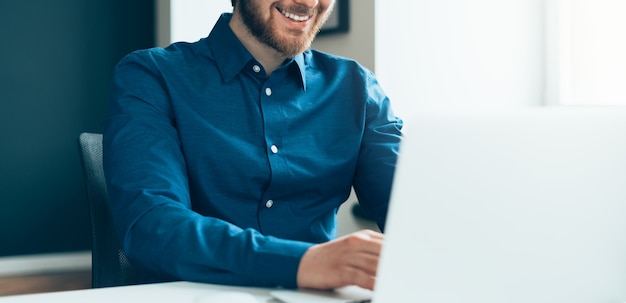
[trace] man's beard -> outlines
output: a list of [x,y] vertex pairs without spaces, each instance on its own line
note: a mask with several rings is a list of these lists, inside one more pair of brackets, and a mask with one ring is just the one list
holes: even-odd
[[[255,37],[261,42],[275,49],[286,57],[293,57],[307,50],[311,45],[311,43],[328,17],[330,11],[320,19],[319,11],[314,15],[315,22],[310,30],[299,37],[291,37],[288,35],[281,36],[279,30],[271,23],[272,19],[266,22],[260,18],[257,12],[261,10],[255,5],[256,1],[248,0],[244,0],[237,3],[239,11],[244,23],[248,28],[254,37]],[[296,12],[309,10],[298,5],[288,9],[288,11]]]

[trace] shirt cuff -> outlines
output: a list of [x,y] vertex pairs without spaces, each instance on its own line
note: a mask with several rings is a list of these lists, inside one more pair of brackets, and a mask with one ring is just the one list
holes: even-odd
[[305,252],[315,244],[304,242],[268,237],[265,243],[259,244],[258,243],[256,257],[252,263],[250,276],[255,278],[254,284],[261,285],[270,285],[288,288],[297,288],[297,274],[300,262]]

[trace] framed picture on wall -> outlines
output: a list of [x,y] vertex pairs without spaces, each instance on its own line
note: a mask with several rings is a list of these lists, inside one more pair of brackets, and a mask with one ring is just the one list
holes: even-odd
[[321,35],[337,33],[344,33],[349,31],[349,0],[337,0],[335,6],[334,10],[327,21],[321,29],[319,34]]

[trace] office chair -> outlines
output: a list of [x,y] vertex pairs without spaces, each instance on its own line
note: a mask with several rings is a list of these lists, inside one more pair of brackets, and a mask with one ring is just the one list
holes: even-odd
[[121,247],[120,242],[114,230],[110,211],[102,161],[102,134],[82,133],[78,139],[79,152],[86,189],[92,230],[92,288],[137,284],[137,275],[128,260]]

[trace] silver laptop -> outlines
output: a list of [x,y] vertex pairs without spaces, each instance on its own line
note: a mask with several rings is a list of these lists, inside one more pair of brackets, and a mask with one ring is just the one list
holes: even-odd
[[373,303],[399,302],[548,303],[626,302],[626,109],[616,108],[539,108],[507,112],[477,113],[434,113],[419,115],[406,120],[405,137],[394,182],[385,240]]

